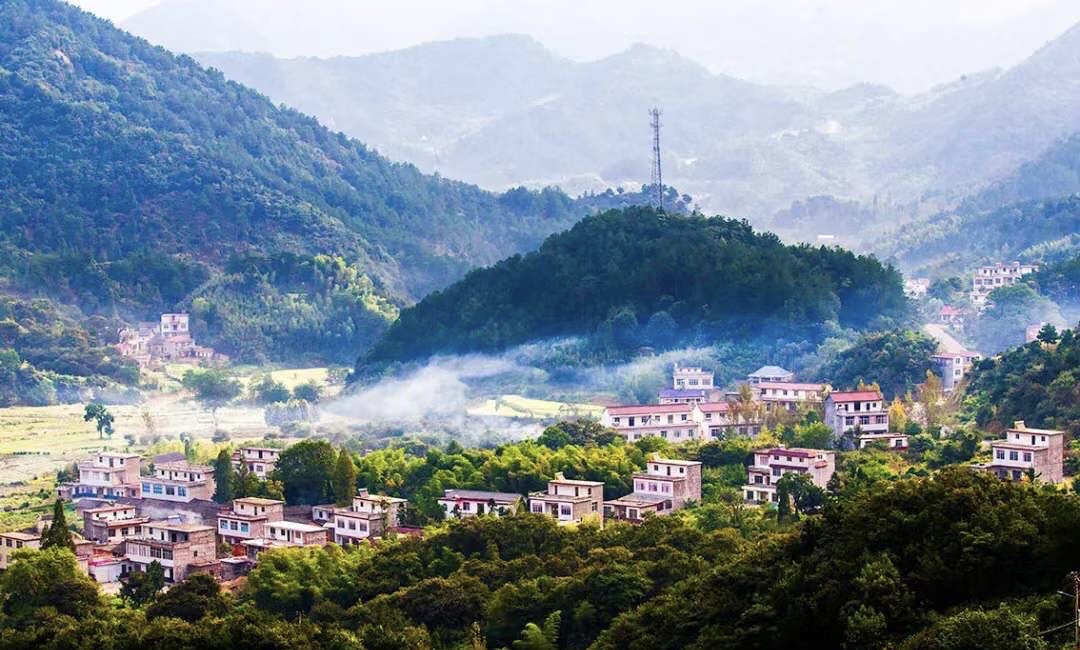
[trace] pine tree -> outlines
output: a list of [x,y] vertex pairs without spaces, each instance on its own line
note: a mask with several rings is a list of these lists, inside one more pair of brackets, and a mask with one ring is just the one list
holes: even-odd
[[336,504],[340,506],[346,506],[351,503],[356,490],[357,470],[349,453],[343,447],[340,451],[334,473],[333,486]]
[[214,472],[215,486],[214,501],[218,503],[229,503],[234,497],[236,478],[232,463],[231,456],[228,449],[222,449],[219,453],[214,463]]
[[56,499],[54,506],[52,524],[42,533],[40,548],[44,550],[53,547],[66,548],[74,552],[75,548],[71,533],[67,526],[64,510],[64,505],[62,499]]

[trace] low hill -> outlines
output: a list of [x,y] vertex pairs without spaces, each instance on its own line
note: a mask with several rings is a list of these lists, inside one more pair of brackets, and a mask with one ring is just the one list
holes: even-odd
[[[138,319],[197,301],[227,300],[217,310],[224,318],[236,313],[236,324],[272,323],[295,283],[262,276],[272,296],[237,310],[221,289],[223,271],[232,256],[293,254],[311,260],[324,254],[353,269],[354,284],[336,297],[369,314],[337,325],[348,333],[342,347],[315,345],[303,349],[269,335],[259,354],[281,359],[293,354],[353,355],[382,331],[394,311],[381,305],[403,305],[460,277],[468,269],[538,245],[546,235],[570,225],[586,208],[555,190],[501,196],[470,185],[423,174],[409,164],[399,164],[293,110],[276,107],[267,98],[202,67],[189,57],[173,55],[57,0],[14,0],[0,4],[0,277],[8,277],[17,291],[46,296],[87,311]],[[228,345],[237,335],[231,321],[217,324],[233,333],[218,338],[210,325],[211,344]]]
[[820,337],[831,327],[864,328],[904,316],[906,309],[899,273],[873,260],[837,248],[786,246],[772,233],[756,233],[745,221],[666,214],[650,208],[630,208],[589,217],[563,233],[548,238],[537,252],[508,258],[491,267],[471,272],[463,280],[405,310],[361,363],[410,360],[440,353],[499,350],[527,341],[560,336],[594,335],[599,345],[628,349],[643,345],[666,347],[693,339],[742,338],[769,333],[778,336]]

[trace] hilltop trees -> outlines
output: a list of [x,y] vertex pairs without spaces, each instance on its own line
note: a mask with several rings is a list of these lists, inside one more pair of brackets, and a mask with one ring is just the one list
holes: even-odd
[[284,484],[285,500],[291,505],[325,503],[336,498],[333,481],[338,458],[332,446],[326,441],[303,440],[284,450],[279,457],[273,475]]
[[42,534],[40,544],[41,549],[56,548],[61,548],[74,551],[75,547],[71,532],[67,526],[64,508],[64,503],[62,499],[57,499],[54,504],[51,524]]
[[862,335],[853,346],[841,352],[821,370],[821,375],[828,378],[834,386],[841,387],[855,386],[861,382],[877,382],[887,400],[901,396],[911,391],[925,379],[926,373],[933,370],[931,358],[937,348],[937,342],[921,333],[909,330],[893,330]]

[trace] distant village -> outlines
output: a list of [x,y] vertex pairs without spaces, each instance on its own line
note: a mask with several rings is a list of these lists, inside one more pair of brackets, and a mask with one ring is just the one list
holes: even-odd
[[[76,556],[82,569],[99,583],[116,583],[133,571],[145,571],[152,562],[159,562],[169,583],[200,572],[227,581],[247,574],[266,550],[287,547],[374,544],[391,535],[423,535],[423,530],[402,525],[409,501],[359,488],[348,505],[288,506],[284,501],[258,497],[236,498],[226,505],[215,502],[214,466],[191,463],[182,453],[167,454],[146,459],[132,453],[102,451],[77,463],[77,479],[57,487],[58,498],[73,502],[81,524],[81,534],[75,537]],[[676,365],[669,386],[658,393],[656,404],[609,406],[601,413],[601,423],[631,443],[652,436],[673,442],[721,440],[731,436],[751,437],[761,432],[763,415],[777,409],[792,413],[816,409],[838,442],[835,448],[906,450],[909,436],[891,429],[887,404],[877,388],[839,391],[824,383],[801,383],[786,369],[767,365],[748,375],[737,392],[717,389],[713,373],[703,368]],[[603,481],[574,480],[557,473],[542,491],[525,494],[447,488],[438,502],[446,519],[531,513],[550,517],[562,525],[619,521],[637,524],[652,516],[666,516],[702,499],[702,462],[651,456],[644,469],[629,476],[632,493],[605,501]],[[1020,421],[990,444],[991,462],[971,467],[1010,480],[1033,479],[1053,484],[1063,481],[1064,431],[1031,428]],[[741,496],[746,506],[779,505],[781,478],[803,474],[811,484],[824,489],[835,474],[837,450],[770,446],[753,450]],[[235,449],[231,461],[234,468],[264,479],[274,471],[283,449],[251,446]],[[0,570],[7,568],[14,550],[39,547],[50,521],[43,517],[33,529],[0,533]],[[739,408],[748,393],[755,408]]]
[[191,334],[190,325],[190,316],[186,313],[166,313],[161,315],[157,322],[141,322],[132,327],[126,327],[119,330],[118,335],[119,341],[115,347],[122,356],[133,360],[142,368],[157,368],[166,363],[186,363],[196,365],[223,365],[229,363],[229,357],[209,347],[198,345]]

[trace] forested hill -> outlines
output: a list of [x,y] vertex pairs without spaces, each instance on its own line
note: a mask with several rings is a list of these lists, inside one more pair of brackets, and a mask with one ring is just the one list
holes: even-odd
[[691,340],[734,339],[764,334],[813,338],[836,326],[860,329],[903,317],[906,307],[899,273],[873,259],[838,249],[786,246],[772,233],[755,233],[745,221],[665,214],[649,208],[630,208],[588,217],[568,231],[548,238],[537,252],[511,257],[492,267],[471,272],[463,280],[407,308],[360,364],[415,359],[438,353],[498,350],[530,340],[569,335],[593,335],[598,345],[628,348],[644,345],[664,347]]
[[[393,316],[385,301],[405,304],[460,277],[468,269],[538,245],[544,236],[572,224],[585,208],[557,190],[496,195],[473,186],[419,173],[412,165],[392,163],[356,141],[325,129],[316,120],[282,107],[184,56],[176,56],[57,0],[6,0],[0,4],[0,254],[0,272],[20,291],[47,295],[89,310],[135,318],[152,317],[156,310],[190,306],[204,282],[218,280],[205,299],[233,301],[219,306],[217,322],[208,318],[205,336],[227,335],[222,318],[233,318],[235,330],[274,316],[276,305],[251,303],[237,308],[234,292],[221,290],[221,273],[230,259],[295,253],[307,267],[320,265],[315,256],[324,254],[351,269],[350,273],[329,272],[337,283],[344,274],[356,281],[341,287],[348,296],[325,295],[300,310],[318,320],[325,304],[352,299],[352,310],[367,313],[337,324],[353,354]],[[292,276],[279,287],[275,277],[239,279],[259,285],[275,298],[302,285]]]

